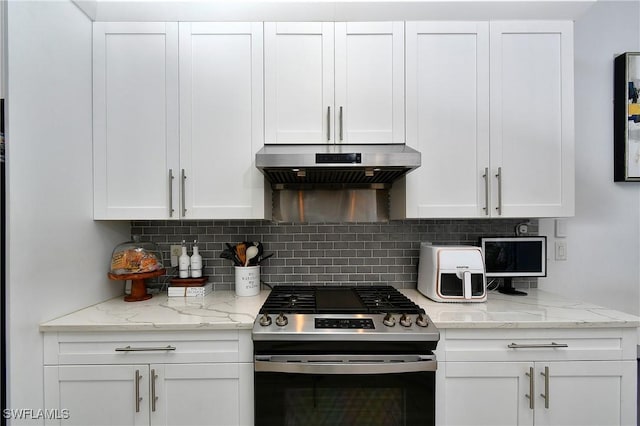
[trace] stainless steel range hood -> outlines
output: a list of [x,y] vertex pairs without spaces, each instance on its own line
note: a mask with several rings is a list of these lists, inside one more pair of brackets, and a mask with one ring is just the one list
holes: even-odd
[[271,183],[274,189],[287,189],[325,187],[338,188],[378,188],[389,187],[393,181],[421,165],[421,153],[403,144],[273,144],[264,146],[256,155],[256,166]]

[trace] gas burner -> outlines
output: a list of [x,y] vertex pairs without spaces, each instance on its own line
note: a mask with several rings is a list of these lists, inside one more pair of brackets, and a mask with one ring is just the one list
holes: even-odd
[[396,289],[390,286],[368,286],[346,287],[333,286],[321,287],[287,286],[275,286],[259,313],[350,313],[354,314],[363,313],[377,313],[384,314],[390,312],[401,314],[416,314],[422,312],[421,308],[411,301]]
[[291,313],[313,313],[315,306],[315,297],[311,287],[276,286],[261,309],[260,313],[278,313],[282,312]]

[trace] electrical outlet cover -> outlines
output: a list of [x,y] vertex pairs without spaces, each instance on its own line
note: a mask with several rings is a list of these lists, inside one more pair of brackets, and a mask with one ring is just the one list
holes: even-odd
[[170,248],[171,263],[171,267],[177,267],[178,265],[178,259],[181,254],[181,245],[171,245]]

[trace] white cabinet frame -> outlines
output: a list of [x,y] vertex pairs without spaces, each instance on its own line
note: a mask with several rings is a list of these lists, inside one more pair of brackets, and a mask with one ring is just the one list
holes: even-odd
[[94,162],[94,219],[165,219],[176,209],[175,184],[170,183],[169,170],[176,172],[179,164],[178,137],[178,23],[116,23],[94,22],[93,33],[93,106],[94,128],[93,132]]
[[231,218],[264,219],[264,178],[255,166],[255,155],[264,143],[263,68],[263,23],[235,23],[180,23],[180,176],[175,180],[180,180],[180,217],[191,219],[226,219]]
[[406,217],[488,217],[490,182],[482,177],[489,166],[489,27],[487,22],[406,22],[407,126],[407,143],[422,153],[422,166],[406,176]]
[[269,144],[278,143],[405,143],[404,80],[404,22],[265,22],[265,142]]

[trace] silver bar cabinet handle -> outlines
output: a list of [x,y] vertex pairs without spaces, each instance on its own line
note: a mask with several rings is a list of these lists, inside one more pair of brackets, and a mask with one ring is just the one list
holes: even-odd
[[344,107],[340,106],[339,111],[339,140],[342,141],[343,141],[343,108]]
[[545,402],[545,409],[549,409],[549,399],[550,401],[549,394],[549,367],[545,366],[544,372],[540,372],[541,375],[544,376],[545,380],[544,388],[544,392],[539,395],[544,398]]
[[485,215],[488,216],[489,214],[489,168],[485,166],[484,173],[482,176],[484,178],[485,188],[485,207],[483,207],[484,212],[485,210]]
[[156,380],[158,376],[155,371],[155,369],[151,369],[151,394],[152,412],[156,412],[156,401],[159,399],[156,395]]
[[136,412],[140,412],[140,402],[142,401],[142,397],[140,397],[140,381],[142,377],[139,370],[136,370],[135,375],[135,398]]
[[157,351],[175,351],[176,347],[169,345],[168,345],[164,347],[132,347],[130,346],[115,348],[116,353],[117,352],[134,352]]
[[174,211],[175,211],[173,207],[173,182],[174,178],[173,171],[172,169],[169,169],[169,217],[173,217]]
[[330,131],[330,111],[331,107],[329,105],[327,108],[327,141],[329,141],[331,140]]
[[531,410],[535,409],[535,404],[534,395],[535,391],[534,374],[534,369],[533,367],[529,367],[529,372],[525,373],[529,378],[529,394],[524,395],[529,399],[529,407]]
[[568,348],[568,344],[551,342],[546,344],[520,344],[512,343],[506,346],[511,349],[523,349],[528,348],[526,349],[549,348]]
[[181,201],[182,205],[181,207],[182,213],[183,218],[186,214],[187,208],[186,210],[185,193],[185,182],[187,178],[184,169],[182,169],[181,172]]
[[498,167],[498,170],[496,175],[494,176],[497,178],[498,182],[498,204],[496,208],[498,215],[502,215],[502,176],[501,167]]

